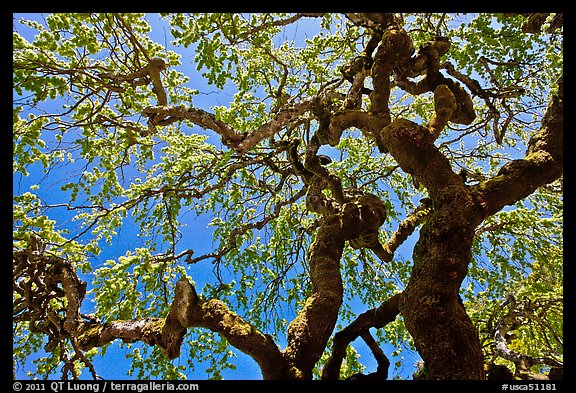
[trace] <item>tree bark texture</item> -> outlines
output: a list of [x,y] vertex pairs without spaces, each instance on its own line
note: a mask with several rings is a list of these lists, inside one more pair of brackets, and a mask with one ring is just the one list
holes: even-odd
[[467,272],[475,228],[486,218],[503,208],[531,194],[535,189],[560,177],[563,172],[562,154],[563,138],[563,87],[560,79],[557,94],[553,96],[543,119],[541,130],[531,138],[525,157],[511,162],[503,167],[496,176],[475,186],[467,186],[452,170],[449,162],[432,143],[434,139],[426,128],[402,119],[394,121],[382,131],[382,137],[391,153],[405,171],[414,175],[429,191],[433,204],[433,212],[420,231],[420,237],[414,249],[414,264],[411,277],[400,303],[400,311],[420,353],[428,368],[427,379],[484,379],[483,360],[477,332],[465,311],[458,293],[459,288]]
[[344,247],[346,241],[359,237],[364,233],[376,230],[383,224],[386,216],[386,208],[380,199],[372,195],[365,195],[357,200],[344,204],[342,211],[335,215],[325,217],[316,234],[316,238],[309,251],[310,276],[312,284],[312,294],[307,300],[303,309],[290,325],[288,331],[288,345],[283,354],[293,369],[297,378],[310,379],[315,365],[320,358],[334,329],[342,301],[343,291],[340,269],[340,261]]

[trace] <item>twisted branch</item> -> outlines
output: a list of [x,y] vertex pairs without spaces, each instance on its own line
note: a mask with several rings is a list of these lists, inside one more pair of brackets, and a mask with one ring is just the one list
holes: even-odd
[[376,308],[367,311],[361,314],[348,326],[334,335],[332,353],[325,365],[322,371],[322,379],[330,379],[334,380],[339,378],[342,362],[346,354],[346,348],[350,343],[360,336],[367,342],[378,363],[378,370],[370,377],[377,379],[386,379],[388,372],[389,361],[373,339],[369,332],[369,328],[382,328],[394,320],[399,313],[399,304],[402,294],[400,293],[393,296]]

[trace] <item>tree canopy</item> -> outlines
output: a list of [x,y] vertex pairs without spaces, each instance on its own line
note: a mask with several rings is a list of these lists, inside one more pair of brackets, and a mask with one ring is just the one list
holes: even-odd
[[[235,350],[254,359],[265,379],[558,379],[563,368],[563,73],[563,14],[320,13],[84,14],[53,13],[13,19],[13,374],[36,378],[108,378],[94,363],[120,344],[129,363],[127,377],[181,379],[202,365],[208,378],[220,379],[224,370],[235,367]],[[410,352],[422,359],[413,376],[399,375]],[[367,369],[358,353],[361,340],[375,359],[376,369]]]

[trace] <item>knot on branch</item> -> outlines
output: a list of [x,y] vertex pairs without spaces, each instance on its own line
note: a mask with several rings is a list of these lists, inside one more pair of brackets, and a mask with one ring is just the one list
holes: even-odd
[[343,206],[341,214],[341,218],[343,233],[345,240],[349,240],[351,245],[356,248],[365,247],[371,248],[379,244],[378,239],[378,229],[385,221],[387,214],[387,210],[385,205],[379,197],[373,194],[364,194]]
[[405,30],[396,26],[391,26],[384,33],[381,42],[381,49],[377,52],[375,61],[382,62],[389,65],[390,68],[394,68],[403,64],[411,57],[414,52],[414,47],[411,39]]
[[326,215],[331,216],[337,214],[339,210],[339,205],[332,199],[327,197],[317,185],[309,186],[307,195],[306,196],[306,205],[308,210],[314,212],[318,213],[322,215]]
[[194,287],[183,275],[176,284],[174,299],[169,313],[167,317],[167,325],[186,327],[191,326],[195,321],[194,313],[193,312],[199,305],[200,299],[195,290]]
[[[390,143],[390,139],[394,138],[401,143],[410,146],[411,153],[417,154],[419,150],[426,146],[431,146],[435,138],[428,128],[422,126],[409,120],[401,118],[398,118],[393,122],[382,130],[381,134],[384,141],[388,144]],[[403,168],[405,170],[409,173],[413,173],[409,169]]]
[[[394,84],[411,94],[417,95],[436,90],[439,86],[444,85],[451,91],[456,101],[456,107],[448,118],[449,121],[459,124],[469,125],[476,117],[472,100],[470,96],[463,87],[454,80],[444,77],[440,72],[440,60],[449,50],[451,45],[448,39],[444,37],[437,37],[437,38],[422,45],[415,56],[407,59],[399,64],[394,70]],[[417,82],[413,82],[408,78],[414,78],[425,74],[424,78]]]
[[179,357],[182,343],[188,327],[193,326],[197,321],[198,317],[197,313],[200,305],[200,300],[193,286],[184,275],[176,283],[174,299],[169,312],[158,331],[155,342],[150,344],[157,344],[164,352],[169,360]]
[[123,91],[123,89],[118,85],[125,82],[134,87],[137,86],[144,86],[153,83],[152,92],[157,96],[157,105],[163,106],[167,105],[167,97],[159,74],[167,68],[166,62],[160,58],[152,58],[147,65],[144,66],[133,72],[126,74],[116,74],[109,72],[99,74],[101,78],[110,80],[113,85],[107,87],[114,91]]
[[430,120],[428,127],[434,136],[436,139],[447,124],[452,115],[457,109],[457,104],[456,99],[452,91],[447,87],[449,86],[443,84],[437,86],[434,92],[434,102],[435,112]]
[[167,68],[167,64],[166,63],[163,59],[159,58],[152,58],[149,62],[147,66],[149,72],[152,72],[163,71]]

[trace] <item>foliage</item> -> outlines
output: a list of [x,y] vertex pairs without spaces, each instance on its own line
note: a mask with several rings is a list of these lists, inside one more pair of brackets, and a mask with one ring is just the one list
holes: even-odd
[[[277,142],[296,139],[308,142],[318,124],[308,113],[242,155],[234,151],[213,131],[187,119],[151,129],[142,113],[147,108],[158,104],[159,97],[152,84],[138,84],[111,77],[137,72],[153,58],[163,59],[168,66],[161,74],[168,105],[203,109],[241,134],[265,125],[281,109],[332,88],[344,94],[349,87],[339,69],[361,54],[371,33],[340,13],[309,17],[287,14],[57,14],[29,15],[14,21],[13,44],[13,188],[14,251],[28,248],[33,235],[41,238],[45,252],[68,260],[88,283],[87,297],[80,311],[104,322],[167,315],[175,283],[181,275],[190,277],[203,297],[219,299],[261,331],[271,334],[282,347],[286,342],[287,327],[311,291],[306,255],[318,226],[318,215],[306,209],[304,183],[292,172],[288,151]],[[440,34],[449,38],[453,46],[444,58],[463,74],[480,81],[490,98],[473,97],[478,117],[470,126],[450,124],[436,142],[456,171],[463,170],[472,182],[495,175],[504,164],[524,155],[529,137],[538,129],[549,98],[562,69],[562,34],[518,34],[525,17],[495,14],[403,14],[402,20],[416,47]],[[462,293],[469,313],[479,328],[489,361],[496,361],[489,323],[502,314],[501,305],[510,293],[525,301],[542,302],[562,299],[562,196],[561,180],[487,219],[476,231],[472,260]],[[388,219],[380,229],[381,242],[385,242],[428,193],[412,181],[390,155],[380,153],[373,141],[354,128],[345,132],[336,147],[323,146],[320,152],[333,158],[326,168],[339,177],[344,187],[378,194],[388,208]],[[413,237],[385,264],[367,249],[346,248],[340,265],[345,292],[337,330],[405,288],[410,277]],[[219,379],[227,368],[234,368],[234,354],[225,339],[210,331],[192,328],[184,343],[185,364],[166,360],[158,347],[122,343],[131,366],[126,375],[137,378],[185,378],[199,361],[207,365],[206,376]],[[72,342],[63,343],[58,352],[44,353],[45,339],[25,322],[14,324],[14,374],[21,376],[24,368],[32,379],[55,376],[77,351]],[[533,357],[550,356],[561,362],[562,303],[555,303],[536,319],[526,320],[512,343],[514,350]],[[394,87],[390,101],[391,115],[426,124],[434,110],[431,94],[415,96]],[[416,352],[400,319],[376,334],[396,363]],[[356,349],[349,346],[341,376],[347,377],[362,371]],[[90,368],[91,360],[107,351],[105,346],[73,361],[78,373]],[[52,306],[61,315],[64,303]],[[326,359],[329,346],[316,371]],[[305,153],[302,142],[297,153]]]

